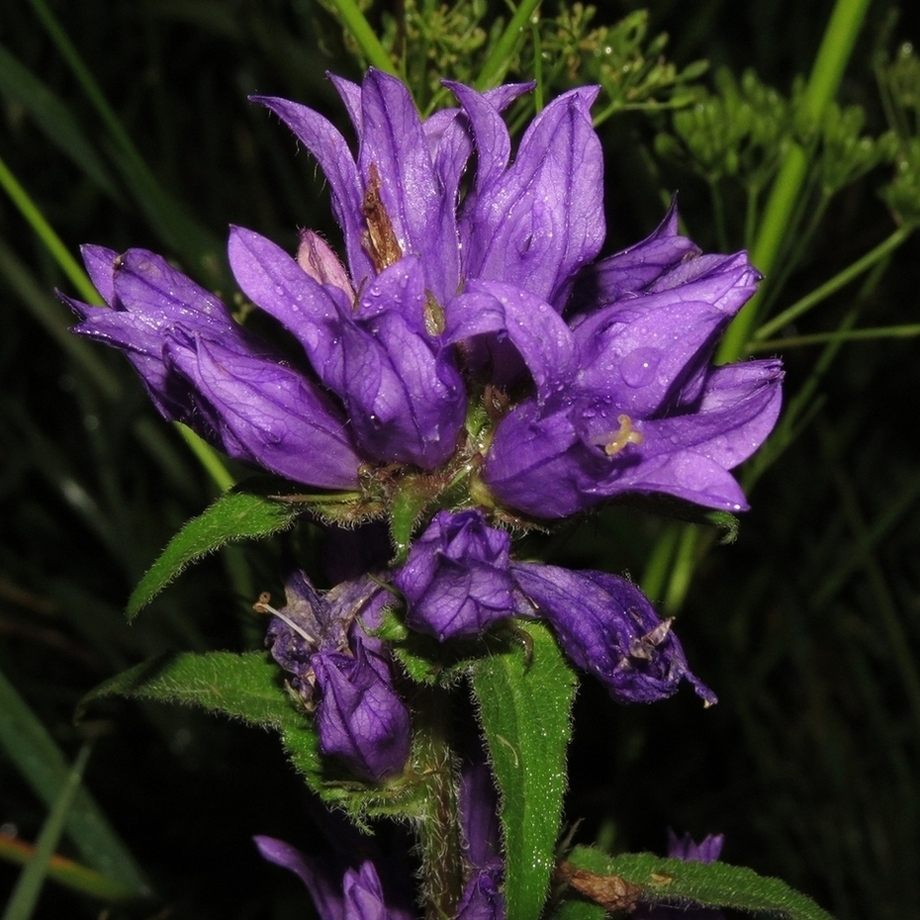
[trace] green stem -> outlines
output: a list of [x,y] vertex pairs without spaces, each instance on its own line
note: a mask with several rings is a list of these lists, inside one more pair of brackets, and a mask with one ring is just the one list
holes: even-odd
[[236,481],[227,469],[219,453],[193,431],[182,423],[175,422],[174,426],[217,487],[222,492],[226,491],[234,486]]
[[868,253],[832,278],[762,326],[753,334],[752,339],[759,342],[767,338],[851,281],[885,257],[904,242],[917,227],[910,224],[898,228],[885,240]]
[[911,338],[920,335],[920,324],[909,324],[905,325],[856,329],[843,334],[838,331],[797,336],[760,342],[748,348],[752,353],[763,352],[773,352],[831,342],[839,340],[845,342],[871,339],[894,338]]
[[355,0],[332,0],[340,18],[357,43],[368,62],[375,67],[392,75],[399,75],[398,69],[378,38],[358,6]]
[[448,920],[454,916],[462,893],[463,882],[457,794],[451,752],[446,738],[449,719],[449,692],[439,688],[423,688],[415,701],[417,736],[419,740],[420,766],[425,775],[427,791],[427,812],[419,824],[419,848],[422,860],[421,878],[425,880],[426,920]]
[[[865,16],[869,0],[838,0],[825,32],[804,96],[806,111],[813,125],[818,125],[826,107],[835,94]],[[751,252],[751,261],[768,277],[773,269],[780,245],[790,232],[790,219],[808,170],[808,160],[805,149],[793,143],[771,191],[761,228]],[[757,323],[762,297],[759,293],[742,309],[729,328],[717,354],[716,362],[725,363],[736,360],[745,353],[752,330]]]
[[99,304],[101,299],[86,274],[69,252],[60,238],[48,223],[34,202],[10,171],[2,159],[0,159],[0,184],[70,281],[85,300],[92,304]]
[[475,84],[476,89],[483,91],[497,85],[503,76],[510,60],[514,49],[535,10],[540,5],[540,0],[523,0],[510,20],[508,25],[489,55]]

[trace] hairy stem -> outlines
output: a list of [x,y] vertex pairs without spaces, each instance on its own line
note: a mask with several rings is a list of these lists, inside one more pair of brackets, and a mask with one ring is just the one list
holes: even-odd
[[453,759],[447,739],[450,711],[448,691],[437,688],[426,688],[419,694],[416,703],[418,734],[421,738],[421,764],[426,776],[428,790],[426,814],[419,825],[419,843],[422,860],[421,875],[426,887],[425,896],[426,920],[448,920],[455,915],[462,891],[463,883],[457,792]]

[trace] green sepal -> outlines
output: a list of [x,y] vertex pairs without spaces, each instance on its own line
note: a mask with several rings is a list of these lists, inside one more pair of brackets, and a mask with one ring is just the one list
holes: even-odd
[[[577,847],[567,857],[569,864],[600,876],[616,877],[640,889],[639,899],[650,905],[665,902],[676,903],[682,907],[729,908],[791,920],[834,920],[831,916],[808,897],[796,891],[778,879],[759,875],[751,869],[718,862],[707,864],[660,857],[647,853],[622,855],[613,857],[588,847]],[[590,911],[575,911],[561,906],[551,916],[568,920],[600,920],[604,913],[603,909],[592,903]]]
[[736,541],[740,530],[740,522],[737,516],[729,512],[716,510],[711,510],[706,513],[707,522],[721,531],[718,541],[720,545],[730,545]]
[[126,608],[126,615],[129,621],[191,563],[216,550],[228,542],[269,536],[290,526],[304,507],[280,502],[266,495],[239,488],[221,496],[200,515],[188,521],[172,539],[132,592]]
[[566,783],[566,752],[571,733],[570,712],[576,689],[576,677],[562,655],[550,631],[540,623],[518,624],[521,641],[507,644],[504,651],[480,659],[472,665],[472,685],[494,775],[501,796],[501,818],[506,858],[505,896],[508,916],[520,920],[537,920],[543,907],[552,869]]

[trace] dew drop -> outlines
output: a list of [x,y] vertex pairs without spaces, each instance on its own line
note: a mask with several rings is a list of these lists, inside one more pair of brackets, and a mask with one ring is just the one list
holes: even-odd
[[639,347],[622,358],[619,369],[620,374],[625,383],[631,387],[637,388],[647,385],[653,378],[662,357],[662,353],[659,349],[648,347]]

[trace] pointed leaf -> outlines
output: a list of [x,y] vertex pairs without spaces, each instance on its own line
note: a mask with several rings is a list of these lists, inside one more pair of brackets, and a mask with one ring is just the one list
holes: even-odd
[[707,864],[657,857],[651,854],[624,854],[612,858],[596,850],[579,846],[568,856],[571,865],[605,877],[616,877],[641,889],[641,901],[652,904],[668,901],[678,901],[685,907],[691,904],[715,908],[732,908],[748,912],[757,912],[791,920],[832,920],[831,916],[810,899],[777,879],[758,875],[751,869],[718,862]]
[[289,527],[300,512],[297,506],[245,491],[234,491],[221,496],[205,512],[188,522],[170,542],[133,591],[125,611],[129,621],[183,570],[189,564],[230,541],[267,536]]
[[280,685],[279,668],[264,652],[238,654],[227,652],[205,653],[170,653],[140,664],[108,680],[91,691],[81,702],[78,718],[89,704],[100,699],[115,696],[191,705],[239,719],[248,724],[278,731],[294,765],[305,775],[309,784],[315,788],[319,785],[320,761],[313,727],[305,714],[297,710]]
[[532,645],[483,658],[472,667],[472,683],[495,777],[501,793],[501,818],[507,859],[505,890],[508,916],[521,920],[535,920],[541,913],[552,869],[566,783],[566,749],[571,734],[570,709],[574,698],[576,679],[547,628],[538,623],[517,624]]

